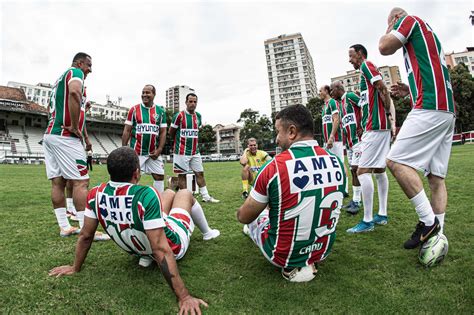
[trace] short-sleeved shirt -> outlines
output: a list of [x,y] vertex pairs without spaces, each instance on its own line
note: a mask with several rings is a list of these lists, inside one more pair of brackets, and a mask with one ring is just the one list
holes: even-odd
[[[147,186],[143,186],[127,183],[107,182],[95,187],[90,190],[87,197],[87,202],[85,215],[90,218],[98,220],[102,227],[118,246],[130,254],[141,255],[148,255],[152,254],[152,249],[146,234],[146,230],[163,228],[171,248],[175,254],[179,253],[181,241],[177,234],[168,228],[167,223],[168,218],[162,214],[162,203],[159,194],[154,188]],[[181,225],[179,221],[175,220],[177,225]]]
[[143,104],[137,104],[130,108],[125,124],[132,126],[132,135],[130,143],[130,147],[136,151],[137,155],[147,156],[158,148],[160,137],[160,128],[167,128],[166,119],[166,115],[165,111],[161,106],[155,105],[148,107]]
[[437,36],[426,22],[417,16],[408,15],[401,18],[395,24],[391,33],[399,39],[402,43],[406,69],[407,71],[410,90],[411,101],[414,109],[434,110],[447,111],[455,114],[455,109],[451,81],[443,50],[440,42]]
[[361,126],[361,110],[358,104],[360,99],[355,93],[351,92],[347,92],[342,96],[341,100],[342,124],[344,130],[345,138],[345,144],[348,149],[350,149],[355,145],[361,141],[361,137],[358,135],[357,131]]
[[[72,125],[71,121],[69,103],[69,83],[75,81],[81,82],[82,86],[81,95],[84,95],[84,74],[80,68],[71,67],[62,74],[56,82],[53,89],[48,106],[49,114],[49,120],[45,134],[50,134],[71,137],[78,137],[74,134],[72,134],[67,130],[61,127],[63,126],[70,126]],[[79,115],[78,130],[83,133],[85,122],[85,103],[81,100],[80,105],[81,107]]]
[[333,126],[332,115],[337,113],[341,118],[340,114],[339,105],[337,101],[331,98],[324,103],[322,110],[322,120],[323,130],[324,142],[327,143],[332,131],[333,127],[337,128],[337,132],[336,132],[334,141],[343,141],[342,136],[340,124],[337,126]]
[[260,169],[267,161],[268,155],[269,157],[268,153],[262,150],[257,150],[255,155],[252,155],[250,151],[248,150],[247,150],[245,155],[248,160],[247,164],[248,164],[252,173],[256,174]]
[[362,125],[365,131],[390,130],[390,122],[387,116],[383,103],[382,98],[374,86],[375,82],[382,80],[382,77],[376,66],[371,62],[365,59],[360,68],[361,72],[361,77],[360,86],[361,94],[359,104],[362,109]]
[[198,154],[199,152],[198,142],[199,138],[199,129],[202,125],[201,115],[197,112],[193,114],[188,113],[186,110],[176,113],[173,118],[170,128],[177,128],[174,141],[174,154],[190,156]]
[[267,203],[269,207],[269,227],[262,238],[264,254],[275,264],[282,267],[302,267],[327,258],[336,237],[335,231],[341,209],[346,178],[342,162],[334,155],[319,147],[316,140],[295,142],[291,147],[275,157],[260,169],[250,196],[255,200],[261,203]]

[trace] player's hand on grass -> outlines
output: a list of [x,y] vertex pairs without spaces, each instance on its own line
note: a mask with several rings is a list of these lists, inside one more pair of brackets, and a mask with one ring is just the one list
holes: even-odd
[[409,93],[409,87],[405,84],[399,81],[396,85],[392,85],[390,89],[390,94],[392,97],[399,98],[407,96]]
[[71,275],[77,272],[76,271],[74,267],[74,266],[69,265],[66,265],[62,266],[56,267],[49,271],[49,276],[54,276],[58,277],[66,275]]
[[179,309],[179,314],[201,314],[200,304],[208,308],[208,304],[202,300],[194,297],[190,295],[187,296],[179,301],[179,305],[180,311]]
[[82,142],[82,135],[80,131],[78,129],[71,126],[62,126],[62,128],[68,131],[72,134],[75,134]]

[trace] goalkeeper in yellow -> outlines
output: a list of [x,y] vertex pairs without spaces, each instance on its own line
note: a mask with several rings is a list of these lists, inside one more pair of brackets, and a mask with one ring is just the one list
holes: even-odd
[[247,147],[240,158],[240,163],[243,167],[241,174],[243,190],[242,192],[242,196],[245,200],[248,196],[249,190],[249,184],[252,185],[259,170],[267,161],[272,160],[268,153],[262,150],[258,150],[258,146],[256,138],[249,138],[247,141]]

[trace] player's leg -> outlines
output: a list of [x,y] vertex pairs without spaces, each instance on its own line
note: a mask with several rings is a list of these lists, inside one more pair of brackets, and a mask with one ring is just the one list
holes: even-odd
[[374,186],[372,178],[373,168],[367,168],[359,166],[357,171],[357,175],[361,185],[362,194],[362,198],[364,205],[364,217],[358,224],[351,228],[346,231],[349,233],[356,233],[369,232],[374,230],[373,215],[373,204]]
[[250,182],[252,181],[251,176],[250,167],[249,165],[245,165],[242,169],[241,173],[242,183],[242,196],[244,199],[248,197],[249,183]]
[[444,178],[440,177],[431,174],[427,176],[430,187],[431,193],[431,204],[434,213],[440,224],[440,230],[443,234],[445,214],[447,203],[448,196],[447,195],[447,191]]
[[204,202],[218,203],[220,201],[216,199],[209,195],[209,193],[207,189],[206,182],[204,177],[204,173],[201,156],[199,155],[193,155],[190,161],[190,167],[195,174],[196,176],[196,181],[199,187],[199,191],[201,195]]
[[159,192],[163,192],[164,190],[164,175],[161,175],[153,173],[151,174],[154,180],[153,187],[157,189]]
[[51,198],[55,214],[58,224],[60,228],[60,236],[64,237],[79,233],[80,230],[76,228],[71,226],[67,217],[67,213],[65,201],[65,197],[64,190],[65,192],[66,181],[61,177],[56,177],[51,179],[52,186],[51,193]]
[[150,174],[151,174],[154,180],[153,187],[157,189],[160,193],[164,191],[164,166],[163,161],[161,157],[158,157],[158,158],[154,160],[148,157],[144,164],[145,173]]
[[173,172],[178,175],[178,185],[179,189],[186,189],[186,174],[191,171],[189,166],[190,158],[190,157],[183,155],[179,155],[175,154],[173,157]]
[[374,216],[374,223],[380,225],[386,225],[388,222],[387,209],[388,197],[389,183],[385,168],[378,168],[374,170],[374,175],[377,182],[377,186],[379,203],[379,209],[378,214]]
[[77,212],[74,205],[73,198],[73,187],[71,181],[67,181],[66,186],[66,205],[67,213],[71,220],[73,220],[77,221],[77,220],[76,216]]

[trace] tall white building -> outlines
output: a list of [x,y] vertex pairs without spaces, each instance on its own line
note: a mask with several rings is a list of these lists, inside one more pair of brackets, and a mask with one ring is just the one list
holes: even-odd
[[277,112],[289,105],[300,104],[306,105],[310,99],[317,95],[317,87],[312,57],[309,52],[301,34],[297,34],[283,35],[265,40],[265,49],[271,101],[271,106],[272,112]]
[[189,93],[195,93],[195,90],[185,85],[178,85],[170,88],[166,92],[166,110],[173,110],[173,113],[184,110],[186,107],[185,101],[186,97]]
[[38,83],[37,85],[33,85],[25,83],[21,83],[12,81],[8,81],[7,86],[10,87],[19,88],[23,90],[28,100],[36,103],[42,106],[47,107],[49,102],[49,99],[51,95],[53,88],[52,84],[42,83]]

